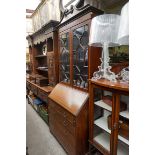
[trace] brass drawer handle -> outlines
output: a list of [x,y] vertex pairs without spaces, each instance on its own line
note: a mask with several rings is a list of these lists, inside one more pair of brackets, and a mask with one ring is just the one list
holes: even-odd
[[74,118],[73,123],[74,127],[76,124],[76,120]]
[[63,124],[65,127],[68,125],[66,121],[64,119]]
[[66,119],[67,116],[66,111],[65,113],[64,111],[63,115]]
[[66,130],[64,132],[66,136],[68,133],[68,131]]

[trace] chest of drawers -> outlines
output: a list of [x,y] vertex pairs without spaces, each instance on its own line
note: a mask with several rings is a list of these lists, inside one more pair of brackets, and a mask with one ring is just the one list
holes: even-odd
[[60,83],[54,88],[52,92],[49,96],[48,112],[49,114],[49,126],[50,130],[52,133],[57,139],[61,144],[69,155],[83,155],[87,152],[88,146],[88,97],[88,93],[83,92],[79,90],[77,90],[73,88]]

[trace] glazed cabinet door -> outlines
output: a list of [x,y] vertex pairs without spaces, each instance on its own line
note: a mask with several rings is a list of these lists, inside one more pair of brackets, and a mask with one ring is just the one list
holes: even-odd
[[[113,130],[111,130],[108,126],[108,116],[110,115],[112,116],[112,120],[110,124],[112,127],[114,123],[113,121],[114,111],[113,112],[114,106],[113,102],[112,104],[111,102],[111,106],[107,105],[103,100],[103,96],[104,92],[103,90],[93,85],[90,89],[91,96],[90,94],[89,114],[90,112],[89,121],[90,125],[89,132],[89,139],[90,143],[98,149],[102,154],[107,155],[114,155],[112,151],[113,143]],[[98,98],[94,98],[96,97],[95,94],[98,94]],[[114,101],[114,97],[112,97],[113,99]]]
[[72,46],[73,62],[73,84],[74,86],[86,89],[88,88],[88,52],[89,34],[89,27],[87,23],[86,25],[82,25],[73,29],[72,30],[72,36],[73,34],[72,42],[73,48]]
[[60,64],[59,69],[59,79],[60,83],[62,81],[66,83],[70,83],[70,55],[69,44],[70,46],[69,37],[69,32],[66,32],[59,35],[59,49],[60,47],[59,52],[59,66]]

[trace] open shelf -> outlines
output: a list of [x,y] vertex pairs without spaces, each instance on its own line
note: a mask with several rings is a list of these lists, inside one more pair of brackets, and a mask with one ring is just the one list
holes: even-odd
[[94,121],[94,124],[101,128],[102,129],[109,133],[111,133],[111,130],[108,129],[107,118],[105,117],[100,117],[100,118]]
[[112,107],[108,105],[104,102],[101,100],[94,102],[94,104],[100,107],[102,107],[102,108],[107,110],[111,112],[112,111]]
[[44,71],[48,72],[48,68],[36,68],[37,70]]
[[48,56],[46,55],[38,55],[34,57],[38,58],[43,58]]
[[118,134],[118,139],[125,143],[125,144],[129,145],[129,140],[119,135]]
[[124,117],[129,119],[129,111],[128,110],[120,112],[120,115]]
[[[105,132],[103,133],[101,133],[94,138],[94,141],[101,145],[102,147],[109,151],[110,151],[110,134],[109,134]],[[119,141],[118,140],[118,144],[117,155],[129,155],[129,149],[128,145],[125,144]]]
[[[107,119],[106,117],[100,117],[100,118],[94,121],[95,126],[96,125],[110,134],[111,134],[111,130],[108,128]],[[128,140],[125,138],[119,135],[118,134],[118,139],[125,143],[125,144],[129,145],[129,140]]]
[[87,74],[81,74],[81,76],[85,77],[89,77],[88,76]]
[[104,132],[105,133],[101,133],[95,137],[94,136],[94,141],[98,143],[99,144],[108,151],[110,151],[110,135],[108,133]]

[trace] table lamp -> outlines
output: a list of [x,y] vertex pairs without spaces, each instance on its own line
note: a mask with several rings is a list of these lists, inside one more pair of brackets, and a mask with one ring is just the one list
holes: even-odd
[[[119,25],[118,38],[118,43],[121,45],[129,45],[129,9],[128,11],[129,7],[129,3],[126,3],[123,7],[121,11],[120,26]],[[121,82],[123,82],[128,83],[129,81],[129,67],[125,67],[127,68],[123,68],[119,74],[119,75],[122,79]]]
[[129,3],[126,3],[123,7],[121,11],[121,15],[118,34],[118,43],[121,45],[129,45],[129,12],[128,7],[129,9]]
[[108,47],[112,47],[117,46],[119,45],[117,40],[118,36],[118,32],[120,20],[120,16],[119,15],[111,14],[102,14],[104,15],[97,16],[92,19],[90,32],[89,45],[92,46],[98,47],[102,47],[102,55],[100,59],[101,61],[101,66],[98,66],[99,70],[100,71],[94,72],[93,77],[93,79],[100,79],[102,78],[107,79],[111,81],[116,82],[116,77],[115,73],[110,70],[111,68],[111,66],[109,66],[109,59],[110,61]]

